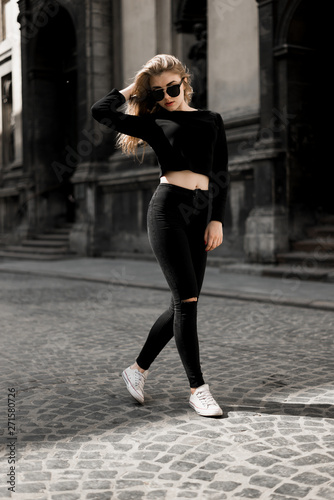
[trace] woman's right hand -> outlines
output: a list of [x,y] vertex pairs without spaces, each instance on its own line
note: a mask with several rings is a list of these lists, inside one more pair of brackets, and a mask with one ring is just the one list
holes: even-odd
[[134,90],[135,84],[133,83],[119,92],[122,94],[123,94],[126,100],[130,100],[129,99],[132,94]]

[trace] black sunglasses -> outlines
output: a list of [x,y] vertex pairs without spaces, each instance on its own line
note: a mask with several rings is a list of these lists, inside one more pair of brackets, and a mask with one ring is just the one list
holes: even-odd
[[[180,87],[184,79],[184,76],[179,83],[180,84],[176,84],[166,87],[166,91],[169,96],[172,97],[177,97],[180,93]],[[163,100],[165,94],[163,89],[155,89],[157,90],[152,90],[151,89],[150,94],[156,102]]]

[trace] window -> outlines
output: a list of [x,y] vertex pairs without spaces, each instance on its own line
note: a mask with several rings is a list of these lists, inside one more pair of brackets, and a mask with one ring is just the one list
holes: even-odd
[[8,0],[0,0],[0,41],[2,41],[6,39],[6,4],[10,1]]
[[12,77],[11,73],[10,73],[1,78],[1,87],[2,109],[2,158],[4,167],[14,161],[14,128],[12,108]]

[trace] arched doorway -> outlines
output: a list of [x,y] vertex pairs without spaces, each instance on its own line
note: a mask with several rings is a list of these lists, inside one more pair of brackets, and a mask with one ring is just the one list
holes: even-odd
[[44,26],[40,28],[35,39],[30,52],[29,86],[31,90],[33,102],[33,108],[31,112],[32,131],[30,143],[36,193],[36,207],[37,225],[41,227],[45,226],[49,227],[60,222],[74,220],[73,205],[70,200],[71,188],[70,178],[74,170],[65,172],[61,178],[56,176],[52,164],[56,161],[64,163],[69,150],[77,148],[77,47],[75,29],[71,18],[66,9],[58,5],[57,14],[48,18]]
[[319,216],[334,213],[332,190],[334,179],[334,171],[329,161],[330,140],[325,117],[329,95],[329,32],[323,26],[323,11],[316,6],[314,0],[300,0],[289,3],[279,31],[280,38],[276,52],[279,63],[278,80],[277,84],[280,106],[285,108],[286,125],[285,136],[287,155],[287,199],[290,212],[297,219],[303,214],[315,222]]

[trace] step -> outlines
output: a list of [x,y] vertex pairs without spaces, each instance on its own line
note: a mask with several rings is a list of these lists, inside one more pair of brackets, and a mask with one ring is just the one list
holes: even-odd
[[62,255],[54,254],[47,254],[27,253],[23,253],[11,251],[0,251],[0,258],[16,259],[33,260],[57,260],[64,259],[64,257],[69,258],[74,258],[73,254],[60,254]]
[[59,227],[53,228],[48,232],[37,234],[33,237],[25,239],[18,245],[12,245],[3,247],[0,251],[0,257],[4,258],[13,259],[49,260],[69,258],[73,257],[77,254],[69,250],[69,235],[74,223],[64,223]]
[[18,252],[22,254],[35,252],[37,254],[57,254],[55,255],[69,253],[69,248],[65,246],[60,247],[56,248],[52,247],[48,248],[41,247],[27,246],[25,246],[12,245],[5,248],[4,251],[17,252]]
[[295,251],[291,251],[293,252],[280,253],[276,255],[277,261],[280,263],[297,264],[302,266],[306,269],[309,269],[313,267],[334,267],[334,253],[330,253],[326,252],[322,253],[320,252],[313,254],[309,252]]
[[326,237],[320,237],[315,239],[309,239],[298,241],[293,244],[293,249],[297,251],[301,251],[310,252],[314,251],[319,252],[334,252],[334,238]]
[[68,241],[69,237],[69,235],[65,234],[60,234],[46,233],[42,233],[44,234],[39,234],[33,237],[31,237],[31,239],[38,240],[45,240],[64,241]]
[[307,229],[307,233],[310,238],[325,237],[330,237],[334,238],[334,225],[321,225],[317,226],[311,227]]
[[28,239],[21,242],[21,245],[25,247],[29,247],[33,246],[38,248],[47,247],[51,247],[56,248],[61,247],[68,246],[68,240],[64,241],[56,241],[50,240],[52,241],[46,240],[32,239]]

